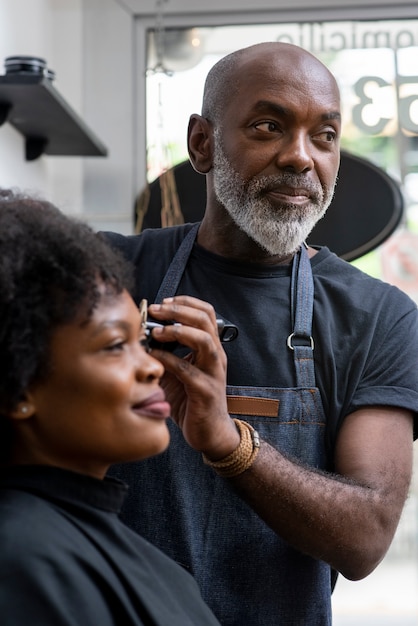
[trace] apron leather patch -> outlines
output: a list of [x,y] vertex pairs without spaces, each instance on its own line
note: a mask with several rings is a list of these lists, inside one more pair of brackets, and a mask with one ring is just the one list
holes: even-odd
[[277,417],[279,408],[279,400],[265,398],[261,398],[245,396],[236,396],[228,395],[227,400],[228,412],[234,414],[239,415],[258,416]]

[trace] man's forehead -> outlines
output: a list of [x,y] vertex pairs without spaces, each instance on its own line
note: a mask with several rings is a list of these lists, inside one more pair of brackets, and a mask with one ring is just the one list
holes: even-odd
[[240,83],[245,83],[249,78],[253,79],[257,76],[261,81],[278,80],[283,87],[295,83],[309,81],[315,83],[328,84],[330,88],[338,93],[338,86],[335,78],[328,68],[318,59],[308,52],[296,46],[291,46],[283,48],[277,44],[277,48],[272,43],[271,46],[253,47],[246,49],[243,54],[238,57],[234,70],[235,75],[230,78],[235,79]]
[[341,122],[340,94],[338,89],[333,82],[312,82],[293,80],[275,80],[273,76],[264,77],[261,73],[253,77],[248,74],[243,80],[238,80],[234,89],[230,90],[225,109],[231,114],[237,115],[239,109],[243,115],[265,115],[269,114],[284,117],[290,117],[303,111],[310,111],[313,117],[324,122],[330,121]]

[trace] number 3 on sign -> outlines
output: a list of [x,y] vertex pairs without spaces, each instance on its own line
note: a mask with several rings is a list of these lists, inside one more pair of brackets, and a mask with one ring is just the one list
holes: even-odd
[[399,127],[408,133],[418,134],[418,76],[397,76],[396,86],[377,76],[363,76],[354,85],[354,90],[360,101],[353,108],[352,115],[354,124],[364,133],[373,135],[382,134],[394,117],[395,113],[387,117],[388,109],[393,102],[393,97],[396,93]]

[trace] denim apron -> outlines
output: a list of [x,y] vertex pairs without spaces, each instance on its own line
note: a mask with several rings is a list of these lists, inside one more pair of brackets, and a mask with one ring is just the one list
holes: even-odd
[[[330,569],[328,565],[305,555],[292,548],[268,527],[233,491],[228,483],[202,462],[201,455],[187,446],[178,427],[170,423],[172,441],[166,453],[151,461],[155,468],[141,478],[146,489],[148,480],[154,479],[154,498],[160,489],[154,515],[160,522],[151,529],[152,521],[148,523],[148,538],[190,570],[197,580],[204,598],[224,626],[326,626],[331,624],[330,596],[331,592]],[[293,330],[286,343],[293,354],[296,386],[292,388],[252,387],[227,386],[228,408],[231,416],[246,420],[257,430],[262,438],[283,453],[294,456],[303,463],[318,468],[325,468],[325,417],[319,391],[316,386],[311,332],[314,294],[311,266],[306,248],[302,246],[300,252],[294,256],[291,284],[291,303]],[[184,271],[197,234],[198,224],[189,231],[178,250],[160,287],[156,302],[175,294]]]

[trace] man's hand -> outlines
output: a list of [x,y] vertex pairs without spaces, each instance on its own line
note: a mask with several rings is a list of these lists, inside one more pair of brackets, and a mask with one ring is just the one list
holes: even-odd
[[166,371],[162,383],[172,408],[172,417],[181,429],[186,440],[191,447],[206,454],[208,458],[214,461],[225,457],[238,447],[240,438],[234,423],[228,414],[226,396],[226,373],[227,359],[219,338],[215,312],[210,304],[189,296],[178,296],[165,299],[161,305],[149,305],[149,314],[158,321],[173,321],[177,323],[153,329],[152,336],[160,342],[177,342],[192,350],[184,359],[164,350],[153,349],[151,354],[162,362]]

